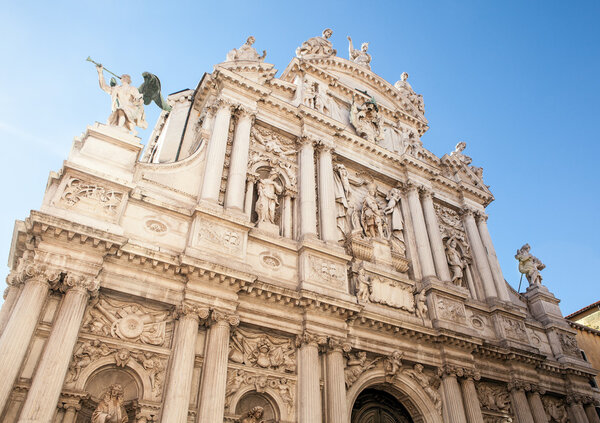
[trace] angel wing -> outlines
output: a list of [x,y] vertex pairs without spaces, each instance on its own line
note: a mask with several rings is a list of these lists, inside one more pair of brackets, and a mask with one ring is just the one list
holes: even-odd
[[167,104],[161,93],[161,84],[159,78],[155,75],[145,71],[142,75],[144,79],[144,81],[138,89],[143,96],[144,102],[145,105],[149,105],[152,101],[160,108],[166,111],[170,111],[173,108]]

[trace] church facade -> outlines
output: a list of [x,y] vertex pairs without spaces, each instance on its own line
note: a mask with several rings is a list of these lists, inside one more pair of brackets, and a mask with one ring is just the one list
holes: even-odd
[[581,356],[573,330],[564,320],[556,299],[541,282],[542,264],[524,246],[516,255],[531,285],[520,295],[506,284],[486,224],[485,208],[494,198],[461,143],[441,158],[428,151],[420,140],[428,128],[423,99],[410,85],[406,73],[394,86],[371,71],[368,44],[349,48],[349,60],[337,56],[327,30],[303,43],[281,75],[255,51],[253,36],[201,79],[197,88],[169,95],[170,110],[162,113],[145,150],[130,130],[144,119],[136,88],[123,85],[104,89],[114,98],[109,125],[95,123],[76,139],[60,172],[51,172],[41,208],[15,225],[10,258],[11,271],[0,317],[0,421],[9,423],[110,422],[217,423],[226,422],[375,423],[600,422],[595,408],[600,394],[590,381],[597,374]]

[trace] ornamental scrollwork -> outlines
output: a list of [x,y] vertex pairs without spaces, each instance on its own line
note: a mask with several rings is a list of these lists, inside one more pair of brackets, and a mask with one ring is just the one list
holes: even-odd
[[296,360],[295,353],[296,349],[292,340],[273,336],[261,333],[255,333],[238,328],[231,334],[229,357],[231,362],[247,366],[273,370],[286,373],[295,373],[296,369]]
[[65,187],[64,191],[61,196],[61,202],[70,207],[75,207],[85,201],[96,207],[99,205],[105,214],[113,216],[117,214],[118,209],[123,199],[123,193],[103,186],[96,183],[78,178],[70,178]]

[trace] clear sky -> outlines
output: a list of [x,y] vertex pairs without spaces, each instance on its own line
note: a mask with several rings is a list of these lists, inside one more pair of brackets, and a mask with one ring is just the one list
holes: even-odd
[[[208,2],[108,1],[0,2],[0,140],[3,150],[1,172],[3,206],[0,211],[0,258],[7,259],[15,219],[25,219],[31,209],[39,209],[50,170],[59,170],[69,151],[73,138],[95,121],[105,122],[110,110],[110,98],[98,88],[95,66],[85,60],[88,55],[114,72],[131,74],[136,85],[142,82],[141,72],[148,71],[160,76],[165,94],[196,86],[202,75],[223,60],[230,49],[239,47],[250,34],[256,37],[255,48],[269,52],[266,61],[283,70],[294,55],[295,48],[327,27],[333,28],[332,41],[340,56],[347,57],[347,35],[351,35],[355,45],[368,40],[372,57],[372,70],[392,83],[406,70],[413,88],[424,96],[426,114],[431,128],[423,137],[424,146],[439,156],[452,151],[457,141],[464,140],[474,165],[484,167],[484,178],[497,199],[488,207],[490,230],[506,280],[516,289],[520,280],[514,253],[525,241],[531,243],[533,253],[545,263],[544,282],[559,299],[565,315],[599,300],[600,237],[598,172],[600,97],[600,2],[596,1],[392,1]],[[151,127],[159,115],[156,106],[146,108]],[[149,130],[140,133],[145,144]],[[9,268],[2,266],[0,272],[4,277]]]

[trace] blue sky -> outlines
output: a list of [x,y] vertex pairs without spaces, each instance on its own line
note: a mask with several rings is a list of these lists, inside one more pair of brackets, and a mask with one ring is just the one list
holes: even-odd
[[[130,73],[138,86],[142,81],[141,72],[148,71],[160,76],[165,93],[194,88],[204,73],[223,60],[228,50],[241,45],[249,34],[256,37],[255,48],[269,52],[266,61],[283,70],[302,41],[319,34],[325,26],[334,29],[332,41],[340,57],[347,57],[347,35],[351,35],[355,45],[369,41],[373,71],[393,83],[406,70],[413,88],[423,95],[430,129],[423,138],[424,146],[439,156],[451,151],[459,140],[464,140],[474,165],[484,167],[484,178],[497,199],[488,208],[488,223],[505,277],[514,288],[520,283],[514,253],[525,241],[548,267],[542,272],[545,284],[562,300],[561,307],[565,315],[600,299],[596,266],[600,265],[598,162],[600,140],[598,135],[600,83],[600,1],[403,1],[380,2],[265,2],[153,2],[149,1],[5,2],[0,9],[0,141],[3,148],[1,175],[4,204],[0,211],[0,258],[7,259],[15,219],[24,219],[31,209],[39,209],[50,170],[59,170],[70,149],[73,138],[95,121],[104,122],[109,114],[110,98],[98,88],[95,67],[84,60],[88,55],[117,73]],[[147,108],[147,119],[152,125],[158,115],[156,107]],[[140,133],[145,144],[149,130]],[[9,268],[2,266],[0,273],[5,276]]]

